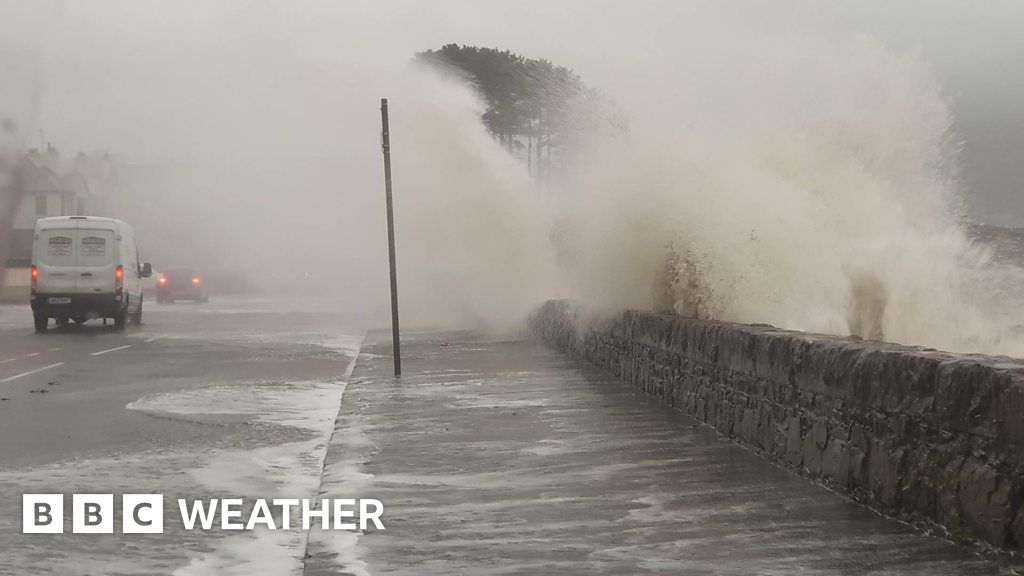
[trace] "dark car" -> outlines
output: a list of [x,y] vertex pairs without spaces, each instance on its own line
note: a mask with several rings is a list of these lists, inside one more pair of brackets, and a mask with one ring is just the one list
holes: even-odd
[[197,270],[189,268],[175,268],[163,272],[157,279],[156,293],[158,303],[172,302],[178,300],[188,300],[196,302],[208,302],[208,295],[204,281]]

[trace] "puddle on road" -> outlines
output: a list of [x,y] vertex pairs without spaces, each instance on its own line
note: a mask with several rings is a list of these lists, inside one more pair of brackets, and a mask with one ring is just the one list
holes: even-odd
[[253,422],[298,428],[321,434],[329,434],[346,385],[338,383],[310,382],[255,382],[240,384],[224,385],[149,395],[127,404],[125,408],[154,416],[175,418],[188,421],[217,422],[219,417],[233,422],[242,419]]

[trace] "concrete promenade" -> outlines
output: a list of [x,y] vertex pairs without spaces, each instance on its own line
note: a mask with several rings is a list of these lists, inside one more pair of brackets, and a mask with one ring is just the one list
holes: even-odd
[[402,381],[392,380],[389,334],[372,333],[367,337],[346,392],[325,465],[323,497],[370,497],[385,502],[385,530],[360,535],[312,532],[306,562],[306,574],[438,574],[610,574],[843,574],[981,575],[1006,573],[1003,568],[976,556],[974,552],[887,518],[774,465],[684,415],[637,395],[633,388],[558,353],[529,342],[496,342],[463,334],[407,333]]

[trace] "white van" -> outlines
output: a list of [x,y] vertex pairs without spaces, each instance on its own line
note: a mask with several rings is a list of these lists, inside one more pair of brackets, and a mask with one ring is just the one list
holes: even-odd
[[121,220],[88,216],[64,216],[38,219],[35,227],[31,274],[31,303],[36,331],[45,331],[50,318],[54,318],[58,325],[65,325],[70,320],[80,323],[96,318],[113,318],[116,327],[123,329],[129,318],[136,324],[141,324],[143,299],[141,279],[151,276],[151,264],[141,264],[132,228]]

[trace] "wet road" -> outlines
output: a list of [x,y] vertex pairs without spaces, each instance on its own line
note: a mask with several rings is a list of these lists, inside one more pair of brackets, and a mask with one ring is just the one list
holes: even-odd
[[[528,343],[484,340],[462,334],[406,333],[405,378],[393,381],[386,334],[372,333],[364,344],[361,320],[333,312],[330,303],[271,299],[220,299],[203,306],[181,304],[148,308],[144,327],[119,332],[97,326],[34,335],[24,308],[0,308],[0,483],[0,575],[161,574],[188,575],[377,574],[999,574],[1003,570],[963,549],[885,518],[772,465],[683,416],[637,396],[633,390],[553,352]],[[374,498],[384,501],[386,530],[362,534],[320,530],[186,531],[169,520],[163,535],[22,535],[20,495],[24,493],[163,493],[168,498],[304,498],[312,496]],[[176,512],[165,500],[165,518]]]
[[300,570],[306,535],[299,530],[261,534],[175,530],[171,522],[165,535],[21,535],[21,493],[164,493],[166,518],[175,512],[171,497],[307,498],[318,490],[325,441],[335,419],[344,388],[344,376],[363,336],[357,319],[331,312],[331,303],[251,299],[218,299],[206,305],[174,304],[147,307],[144,326],[118,332],[95,323],[34,335],[30,315],[24,307],[0,307],[0,478],[0,574],[34,575],[43,574],[290,574]]

